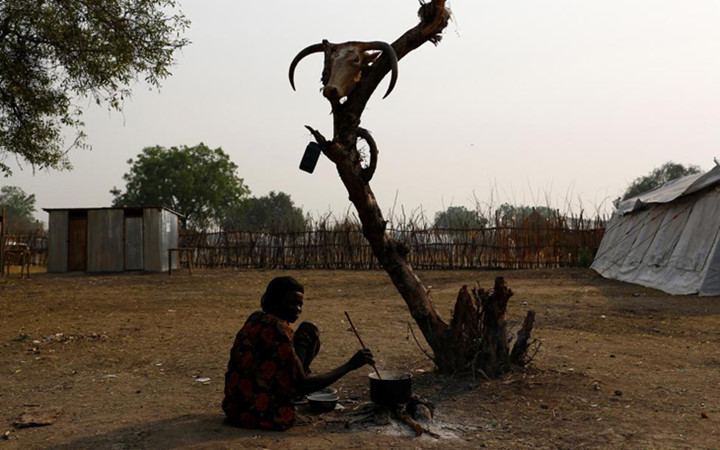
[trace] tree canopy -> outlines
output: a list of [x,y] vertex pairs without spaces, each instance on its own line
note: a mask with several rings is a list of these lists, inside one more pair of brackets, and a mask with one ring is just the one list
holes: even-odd
[[477,211],[473,211],[469,210],[463,206],[449,206],[446,210],[437,212],[434,217],[433,228],[452,229],[481,228],[485,227],[489,221]]
[[166,148],[159,146],[145,148],[135,159],[127,160],[132,168],[122,177],[126,182],[125,193],[115,187],[110,192],[114,195],[113,206],[164,206],[172,209],[185,216],[184,225],[204,229],[213,226],[220,226],[226,217],[227,210],[238,205],[249,192],[242,179],[236,175],[237,166],[221,148],[212,149],[201,143],[193,147],[186,146]]
[[23,231],[32,228],[35,221],[34,216],[36,199],[34,194],[27,194],[24,190],[19,187],[13,186],[3,186],[0,190],[0,207],[4,206],[6,217],[2,219],[6,221],[6,225],[10,231]]
[[687,166],[669,161],[659,167],[654,169],[647,175],[636,178],[628,187],[622,196],[622,200],[637,196],[648,191],[655,189],[670,181],[674,180],[681,177],[702,172],[699,166],[691,165]]
[[288,231],[304,231],[306,222],[302,209],[296,206],[287,193],[271,191],[267,196],[253,197],[243,200],[241,204],[232,209],[225,221],[223,229],[231,230],[265,231],[269,232]]
[[537,207],[525,205],[513,205],[506,203],[502,203],[497,209],[495,213],[499,221],[505,223],[512,223],[519,225],[527,219],[531,217],[538,217],[544,219],[550,219],[560,215],[558,211],[545,206],[539,206]]
[[[81,109],[74,104],[78,97],[90,98],[113,109],[121,109],[124,100],[131,92],[129,85],[141,77],[152,87],[159,87],[160,81],[170,75],[174,52],[190,42],[181,35],[190,24],[178,9],[176,0],[0,0],[0,174],[11,175],[11,168],[3,162],[10,154],[37,169],[67,169],[71,166],[66,152],[74,146],[85,147]],[[68,145],[64,142],[63,131],[67,128],[73,129],[77,137]]]

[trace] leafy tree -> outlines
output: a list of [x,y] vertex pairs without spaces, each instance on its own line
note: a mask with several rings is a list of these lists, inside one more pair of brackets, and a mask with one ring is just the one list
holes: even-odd
[[668,182],[684,176],[700,173],[701,171],[700,167],[693,165],[686,166],[669,161],[658,168],[654,169],[647,175],[636,178],[628,187],[622,196],[622,200],[637,196],[648,191],[658,188]]
[[536,207],[530,206],[520,206],[504,203],[497,209],[495,213],[499,220],[504,223],[514,223],[518,226],[523,221],[533,215],[538,215],[544,219],[549,219],[558,215],[559,215],[558,211],[545,206]]
[[[0,174],[11,175],[10,167],[2,162],[10,154],[36,168],[67,169],[71,168],[66,152],[73,146],[85,147],[81,110],[73,102],[79,97],[87,97],[116,110],[122,109],[123,99],[131,94],[129,84],[142,76],[151,87],[159,87],[161,80],[169,76],[174,52],[190,42],[181,36],[190,23],[177,9],[176,0],[0,0]],[[65,145],[61,131],[69,127],[75,130],[76,138],[68,149]]]
[[19,187],[13,186],[3,186],[0,190],[0,206],[5,206],[5,213],[7,217],[6,224],[9,230],[19,232],[33,228],[35,207],[35,194],[28,195],[24,190]]
[[488,221],[477,211],[471,211],[462,206],[451,206],[446,209],[447,210],[436,212],[433,226],[436,228],[450,229],[471,228],[482,228],[486,226]]
[[159,146],[145,148],[135,159],[127,160],[131,166],[130,171],[123,175],[127,188],[123,193],[115,186],[110,192],[114,195],[113,206],[165,206],[185,215],[183,226],[188,227],[205,228],[222,224],[228,209],[238,204],[249,192],[242,179],[236,176],[237,166],[221,148],[212,149],[201,143],[193,147],[186,146],[166,148]]
[[285,193],[272,191],[266,196],[248,198],[235,208],[225,221],[224,228],[228,230],[243,230],[276,232],[281,231],[301,231],[305,229],[306,221],[301,208],[295,206],[289,195]]

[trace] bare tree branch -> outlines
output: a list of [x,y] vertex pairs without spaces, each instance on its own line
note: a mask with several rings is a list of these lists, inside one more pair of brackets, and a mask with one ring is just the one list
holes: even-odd
[[364,139],[367,143],[369,147],[370,158],[370,162],[366,168],[362,169],[362,177],[365,182],[369,183],[373,176],[377,166],[378,151],[376,143],[374,139],[371,135],[369,131],[363,128],[358,127],[357,132],[358,137]]

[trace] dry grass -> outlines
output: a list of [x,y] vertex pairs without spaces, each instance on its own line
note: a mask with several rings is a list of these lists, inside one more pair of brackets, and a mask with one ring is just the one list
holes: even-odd
[[[414,390],[437,403],[439,423],[458,426],[453,439],[417,438],[374,430],[346,429],[328,419],[342,420],[344,413],[318,417],[285,433],[267,433],[224,427],[220,408],[224,369],[233,336],[248,314],[255,309],[266,283],[280,271],[199,270],[192,275],[128,274],[105,276],[34,274],[30,280],[14,277],[0,281],[0,416],[9,437],[3,448],[445,448],[634,448],[717,448],[720,441],[720,298],[672,297],[654,290],[601,279],[592,272],[578,269],[492,272],[450,271],[420,272],[421,279],[430,286],[440,312],[449,312],[459,287],[479,280],[488,288],[496,275],[504,276],[516,294],[511,301],[511,319],[519,321],[527,308],[538,312],[535,336],[544,342],[531,370],[493,382],[430,373],[431,365],[407,335],[408,310],[382,271],[292,271],[306,285],[307,301],[303,318],[315,321],[322,331],[323,346],[315,370],[324,370],[342,363],[358,346],[343,319],[347,310],[382,368],[412,370],[416,374]],[[65,410],[54,426],[13,430],[12,422],[28,405],[61,406]],[[360,370],[338,382],[342,399],[367,397],[366,370]],[[196,376],[212,378],[207,386],[194,380]]]

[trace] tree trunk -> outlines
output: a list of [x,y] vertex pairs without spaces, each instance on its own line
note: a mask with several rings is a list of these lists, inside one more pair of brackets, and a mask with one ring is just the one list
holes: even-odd
[[[410,249],[386,232],[386,222],[369,183],[376,167],[378,155],[377,147],[369,132],[360,127],[360,119],[369,98],[391,67],[390,58],[383,53],[362,75],[361,79],[344,103],[332,102],[334,125],[333,139],[328,141],[320,132],[308,126],[323,152],[336,166],[339,175],[349,194],[349,198],[357,210],[363,231],[375,255],[406,303],[412,316],[435,355],[435,362],[440,370],[450,372],[469,370],[473,363],[490,377],[499,376],[512,365],[507,349],[505,318],[507,301],[512,294],[501,278],[490,295],[483,290],[483,302],[473,301],[465,286],[460,291],[452,322],[448,325],[437,313],[430,295],[405,258]],[[437,44],[450,16],[443,0],[434,0],[421,5],[419,12],[420,23],[408,31],[392,44],[398,59],[427,42]],[[370,160],[364,168],[356,143],[359,138],[366,141],[370,149]],[[478,342],[482,342],[482,349],[479,353],[480,359],[489,362],[478,365]]]

